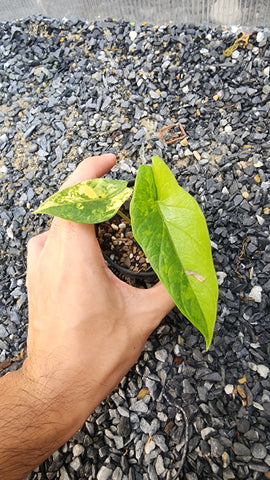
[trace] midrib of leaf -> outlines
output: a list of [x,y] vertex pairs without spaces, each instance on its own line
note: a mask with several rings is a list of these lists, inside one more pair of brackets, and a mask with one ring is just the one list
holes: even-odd
[[[174,228],[179,230],[183,236],[185,236],[192,241],[192,243],[198,244],[199,250],[205,249],[203,250],[207,253],[208,251],[206,247],[200,242],[199,242],[195,236],[191,236],[190,234],[186,233],[184,229],[179,225],[175,221]],[[166,224],[172,222],[173,219],[171,218],[167,223],[166,217],[163,215],[161,215],[164,220],[165,225]],[[157,200],[159,210],[160,210],[161,213],[162,211],[159,204],[164,202],[162,201]],[[181,206],[181,210],[187,210],[189,213],[190,209],[186,208]],[[169,228],[167,226],[168,230],[169,232]]]

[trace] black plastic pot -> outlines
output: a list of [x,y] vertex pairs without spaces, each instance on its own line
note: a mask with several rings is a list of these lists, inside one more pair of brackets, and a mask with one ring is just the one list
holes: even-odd
[[115,262],[108,256],[103,252],[103,255],[108,265],[119,272],[126,276],[130,278],[139,279],[150,282],[154,282],[157,278],[156,273],[155,273],[150,265],[148,269],[143,271],[144,272],[136,272],[127,268],[124,267]]

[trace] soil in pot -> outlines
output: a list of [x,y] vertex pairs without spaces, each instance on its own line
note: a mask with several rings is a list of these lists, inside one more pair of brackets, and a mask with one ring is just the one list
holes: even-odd
[[118,214],[111,219],[107,221],[97,225],[97,237],[105,258],[110,265],[119,271],[130,277],[136,277],[147,278],[154,280],[156,277],[149,262],[144,253],[138,244],[134,239],[130,223],[128,221],[130,199],[122,206],[121,210],[127,218],[127,220],[123,218]]

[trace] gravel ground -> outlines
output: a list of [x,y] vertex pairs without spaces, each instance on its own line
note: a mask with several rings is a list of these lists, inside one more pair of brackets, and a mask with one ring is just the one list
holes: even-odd
[[[227,58],[222,51],[234,43],[238,32],[234,29],[165,25],[137,25],[109,20],[88,23],[75,19],[62,21],[40,17],[0,24],[0,178],[1,184],[0,239],[1,243],[0,312],[0,367],[2,374],[19,366],[26,339],[27,319],[27,299],[25,285],[25,249],[28,238],[47,227],[47,217],[32,215],[32,211],[57,187],[86,155],[111,151],[116,153],[119,162],[110,174],[112,178],[133,179],[140,163],[149,163],[153,154],[158,154],[168,163],[182,186],[195,196],[204,211],[209,228],[220,289],[217,324],[211,348],[206,353],[203,337],[176,311],[172,311],[147,342],[138,363],[72,439],[29,476],[28,480],[50,479],[143,480],[270,479],[270,387],[269,376],[270,334],[269,319],[270,263],[269,224],[269,79],[270,31],[261,27],[251,36],[247,45],[242,44]],[[161,141],[160,128],[180,121],[187,134],[186,140],[168,144]]]

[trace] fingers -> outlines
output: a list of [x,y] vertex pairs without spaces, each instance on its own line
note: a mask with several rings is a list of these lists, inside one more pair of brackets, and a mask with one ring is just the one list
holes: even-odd
[[35,236],[30,239],[27,245],[27,275],[26,284],[27,284],[30,273],[31,275],[32,268],[34,268],[38,259],[47,239],[48,233],[49,232],[44,232],[40,234]]
[[64,183],[59,190],[72,186],[85,180],[101,177],[105,174],[115,165],[116,159],[115,155],[108,153],[100,156],[96,156],[90,157],[81,162],[76,169]]
[[[60,190],[74,185],[83,181],[102,176],[110,170],[115,165],[116,159],[115,154],[104,154],[100,156],[96,156],[90,157],[81,162],[70,176],[61,187]],[[79,224],[56,217],[52,221],[49,238],[54,238],[60,234],[65,236],[66,240],[76,237],[80,231],[80,236],[83,231],[84,232],[91,237],[93,242],[96,243],[93,225]]]
[[48,232],[46,231],[30,239],[27,246],[27,251],[28,257],[30,257],[33,262],[37,260],[43,248],[47,238],[48,234]]
[[[54,218],[49,232],[36,236],[29,241],[28,248],[28,265],[34,265],[42,249],[49,240],[52,240],[52,248],[55,248],[55,236],[64,236],[67,240],[78,237],[78,232],[80,232],[81,241],[84,237],[88,243],[92,244],[88,246],[94,249],[97,256],[97,243],[93,225],[79,224],[58,218]],[[110,170],[115,165],[116,159],[115,155],[110,153],[99,156],[90,157],[81,162],[75,170],[65,182],[60,189],[66,188],[81,182],[82,181],[102,176]]]
[[127,309],[131,312],[136,311],[139,320],[136,321],[137,328],[146,335],[146,339],[160,323],[163,318],[174,308],[175,304],[167,291],[160,281],[156,285],[148,289],[140,289],[129,286],[124,287],[132,294],[127,297]]

